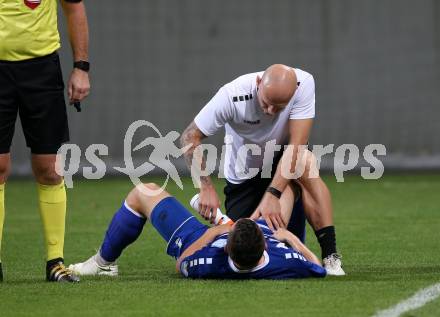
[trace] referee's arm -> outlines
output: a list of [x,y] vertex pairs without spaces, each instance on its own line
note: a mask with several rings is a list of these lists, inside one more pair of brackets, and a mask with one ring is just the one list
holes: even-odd
[[[88,61],[88,53],[89,35],[87,18],[84,3],[80,0],[61,0],[61,2],[67,23],[69,38],[72,49],[72,51],[74,62],[83,61]],[[68,84],[68,90],[69,102],[72,103],[83,100],[89,93],[90,89],[90,84],[88,72],[77,68],[74,68],[71,74]]]

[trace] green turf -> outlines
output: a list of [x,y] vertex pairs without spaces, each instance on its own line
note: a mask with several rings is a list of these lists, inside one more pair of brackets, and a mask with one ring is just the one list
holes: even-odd
[[[325,178],[333,195],[338,242],[348,276],[340,278],[280,281],[186,281],[175,273],[173,260],[165,255],[165,244],[151,226],[147,225],[140,239],[127,249],[120,261],[120,277],[115,279],[103,278],[84,278],[78,285],[62,285],[44,282],[44,251],[41,224],[36,204],[36,189],[31,181],[9,181],[6,190],[7,208],[2,257],[5,273],[5,282],[0,285],[0,316],[76,316],[80,315],[101,316],[118,315],[163,316],[369,316],[378,310],[386,308],[411,295],[419,289],[440,281],[440,215],[440,175],[387,175],[379,181],[367,181],[357,177],[347,177],[345,183],[337,183],[330,177]],[[75,188],[68,191],[69,203],[65,250],[66,262],[81,261],[92,255],[99,246],[109,220],[131,187],[127,179],[111,179],[104,181],[75,182]],[[437,300],[406,316],[434,316],[440,314],[440,304]],[[190,190],[184,193],[172,185],[169,190],[186,203],[195,192],[187,179],[184,187]],[[313,234],[309,232],[308,243],[315,252],[319,250]]]

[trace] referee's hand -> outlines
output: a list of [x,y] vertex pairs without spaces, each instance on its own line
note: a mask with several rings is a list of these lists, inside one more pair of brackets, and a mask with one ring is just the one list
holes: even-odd
[[206,185],[201,187],[199,199],[199,213],[205,220],[209,220],[213,224],[217,213],[217,210],[220,206],[220,201],[218,197],[217,193],[213,185]]
[[68,90],[69,104],[73,104],[81,101],[89,95],[90,89],[90,84],[89,77],[88,73],[80,69],[74,68],[72,72],[69,80],[67,90]]
[[285,228],[286,226],[281,214],[281,207],[279,199],[269,193],[265,193],[260,203],[254,213],[250,217],[253,221],[263,217],[270,229],[274,231],[280,228]]

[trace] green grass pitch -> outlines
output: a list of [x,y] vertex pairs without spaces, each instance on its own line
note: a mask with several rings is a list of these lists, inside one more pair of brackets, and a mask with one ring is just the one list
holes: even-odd
[[[36,190],[33,181],[11,179],[6,188],[6,220],[4,233],[2,259],[6,281],[0,285],[0,316],[224,316],[369,316],[410,296],[419,289],[440,282],[440,174],[409,175],[386,175],[379,181],[369,181],[350,175],[344,183],[336,183],[334,177],[324,177],[333,195],[338,244],[348,276],[340,278],[278,281],[228,281],[186,280],[175,273],[173,260],[165,254],[165,244],[149,223],[145,228],[139,240],[127,249],[119,261],[120,276],[116,278],[82,278],[81,283],[75,285],[46,283],[44,279],[44,250],[41,223],[36,203]],[[107,224],[131,187],[128,179],[111,179],[98,181],[77,181],[73,189],[68,190],[68,212],[65,251],[66,263],[84,260],[94,253],[102,240]],[[405,316],[440,316],[440,300],[438,299]],[[168,190],[188,206],[188,201],[196,191],[187,178],[184,192],[171,184]],[[313,234],[310,230],[306,242],[319,255],[319,249]],[[220,180],[217,184],[220,193],[223,184]]]

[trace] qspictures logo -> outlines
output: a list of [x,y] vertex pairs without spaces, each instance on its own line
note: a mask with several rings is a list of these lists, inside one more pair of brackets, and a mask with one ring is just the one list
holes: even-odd
[[[361,151],[355,144],[344,144],[335,148],[334,144],[322,145],[314,145],[310,151],[306,146],[300,146],[296,162],[295,173],[290,172],[293,155],[295,149],[293,145],[278,145],[275,140],[268,140],[263,147],[256,144],[243,144],[235,154],[238,158],[233,171],[243,179],[252,178],[258,175],[263,178],[270,178],[272,165],[274,158],[274,152],[282,150],[287,153],[281,161],[281,176],[290,179],[297,179],[304,175],[306,164],[306,158],[313,154],[313,159],[307,177],[315,178],[319,176],[320,165],[323,155],[334,154],[333,172],[338,182],[343,182],[345,173],[358,167]],[[151,196],[156,195],[166,187],[170,179],[180,188],[184,186],[180,175],[172,160],[182,157],[193,145],[189,144],[180,149],[177,145],[180,135],[176,130],[164,134],[151,122],[144,120],[139,120],[132,123],[127,130],[124,137],[124,166],[120,167],[116,166],[111,168],[128,177],[135,186],[141,184],[140,178],[147,175],[157,168],[167,175],[160,189],[153,191],[141,186],[139,187]],[[189,168],[195,189],[200,187],[200,177],[213,175],[219,159],[220,159],[220,170],[216,177],[224,178],[221,158],[225,156],[225,151],[231,151],[232,137],[227,134],[219,156],[217,147],[212,144],[200,144],[194,150],[203,152],[206,162],[203,169],[200,163],[193,159]],[[81,148],[75,144],[64,144],[58,151],[56,166],[56,172],[63,177],[68,188],[73,188],[73,176],[79,173],[82,154]],[[108,156],[109,150],[108,146],[104,144],[91,144],[85,151],[85,158],[90,165],[82,168],[82,176],[87,179],[101,179],[106,175],[108,168],[102,157]],[[361,167],[361,176],[365,179],[378,179],[384,174],[384,165],[378,157],[386,155],[386,147],[382,144],[370,144],[363,149],[362,153],[363,159],[371,166]],[[263,168],[250,168],[244,165],[249,155],[255,155],[262,156],[264,164]],[[135,166],[132,154],[147,147],[152,149],[139,166]],[[136,133],[144,137],[143,141],[133,147],[133,140]],[[154,136],[150,136],[152,130]]]

